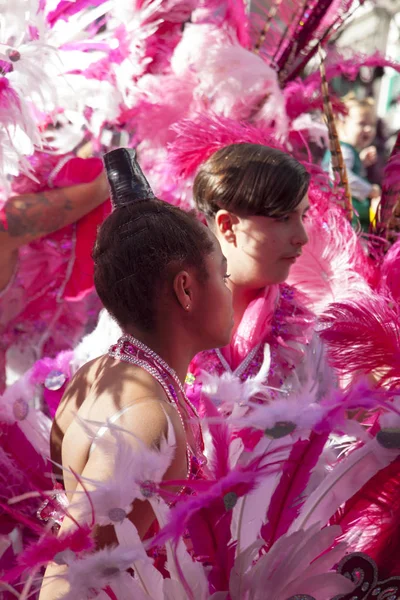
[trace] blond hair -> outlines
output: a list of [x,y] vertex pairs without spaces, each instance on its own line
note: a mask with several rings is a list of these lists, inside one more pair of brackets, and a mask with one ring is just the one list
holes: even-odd
[[365,97],[360,99],[356,96],[354,92],[351,92],[342,98],[343,102],[348,109],[352,108],[352,107],[356,106],[360,108],[375,108],[376,104],[375,99],[371,97]]

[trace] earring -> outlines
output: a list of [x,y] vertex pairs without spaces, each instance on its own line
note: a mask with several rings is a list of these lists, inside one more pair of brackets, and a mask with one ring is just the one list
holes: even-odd
[[190,306],[189,304],[185,306],[185,310],[189,310]]

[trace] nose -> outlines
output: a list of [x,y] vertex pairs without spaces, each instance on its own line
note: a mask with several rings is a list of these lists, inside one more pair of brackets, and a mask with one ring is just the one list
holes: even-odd
[[309,240],[309,238],[303,222],[300,222],[296,231],[292,238],[292,243],[294,246],[301,247],[307,244]]

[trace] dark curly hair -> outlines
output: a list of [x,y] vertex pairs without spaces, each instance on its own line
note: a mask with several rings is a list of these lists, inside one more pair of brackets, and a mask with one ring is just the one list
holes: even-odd
[[118,207],[109,215],[99,230],[93,253],[94,264],[94,279],[97,292],[105,307],[123,328],[133,325],[144,331],[150,331],[154,326],[156,321],[157,303],[162,285],[167,281],[172,280],[175,274],[186,267],[195,267],[199,278],[206,281],[207,275],[205,257],[212,252],[214,247],[212,239],[203,225],[196,220],[195,216],[157,199],[146,199]]
[[304,166],[291,156],[279,150],[263,145],[245,143],[229,145],[217,151],[200,167],[194,182],[193,195],[197,208],[210,219],[221,209],[226,209],[242,217],[257,216],[280,217],[294,210],[304,197],[308,189],[310,177]]

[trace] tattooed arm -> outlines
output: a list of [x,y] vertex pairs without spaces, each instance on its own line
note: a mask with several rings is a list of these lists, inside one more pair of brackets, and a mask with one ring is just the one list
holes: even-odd
[[4,207],[4,216],[0,224],[0,254],[14,251],[18,248],[34,240],[56,231],[76,221],[104,202],[109,197],[109,192],[105,174],[103,173],[93,182],[66,188],[52,190],[36,194],[26,194],[9,198]]

